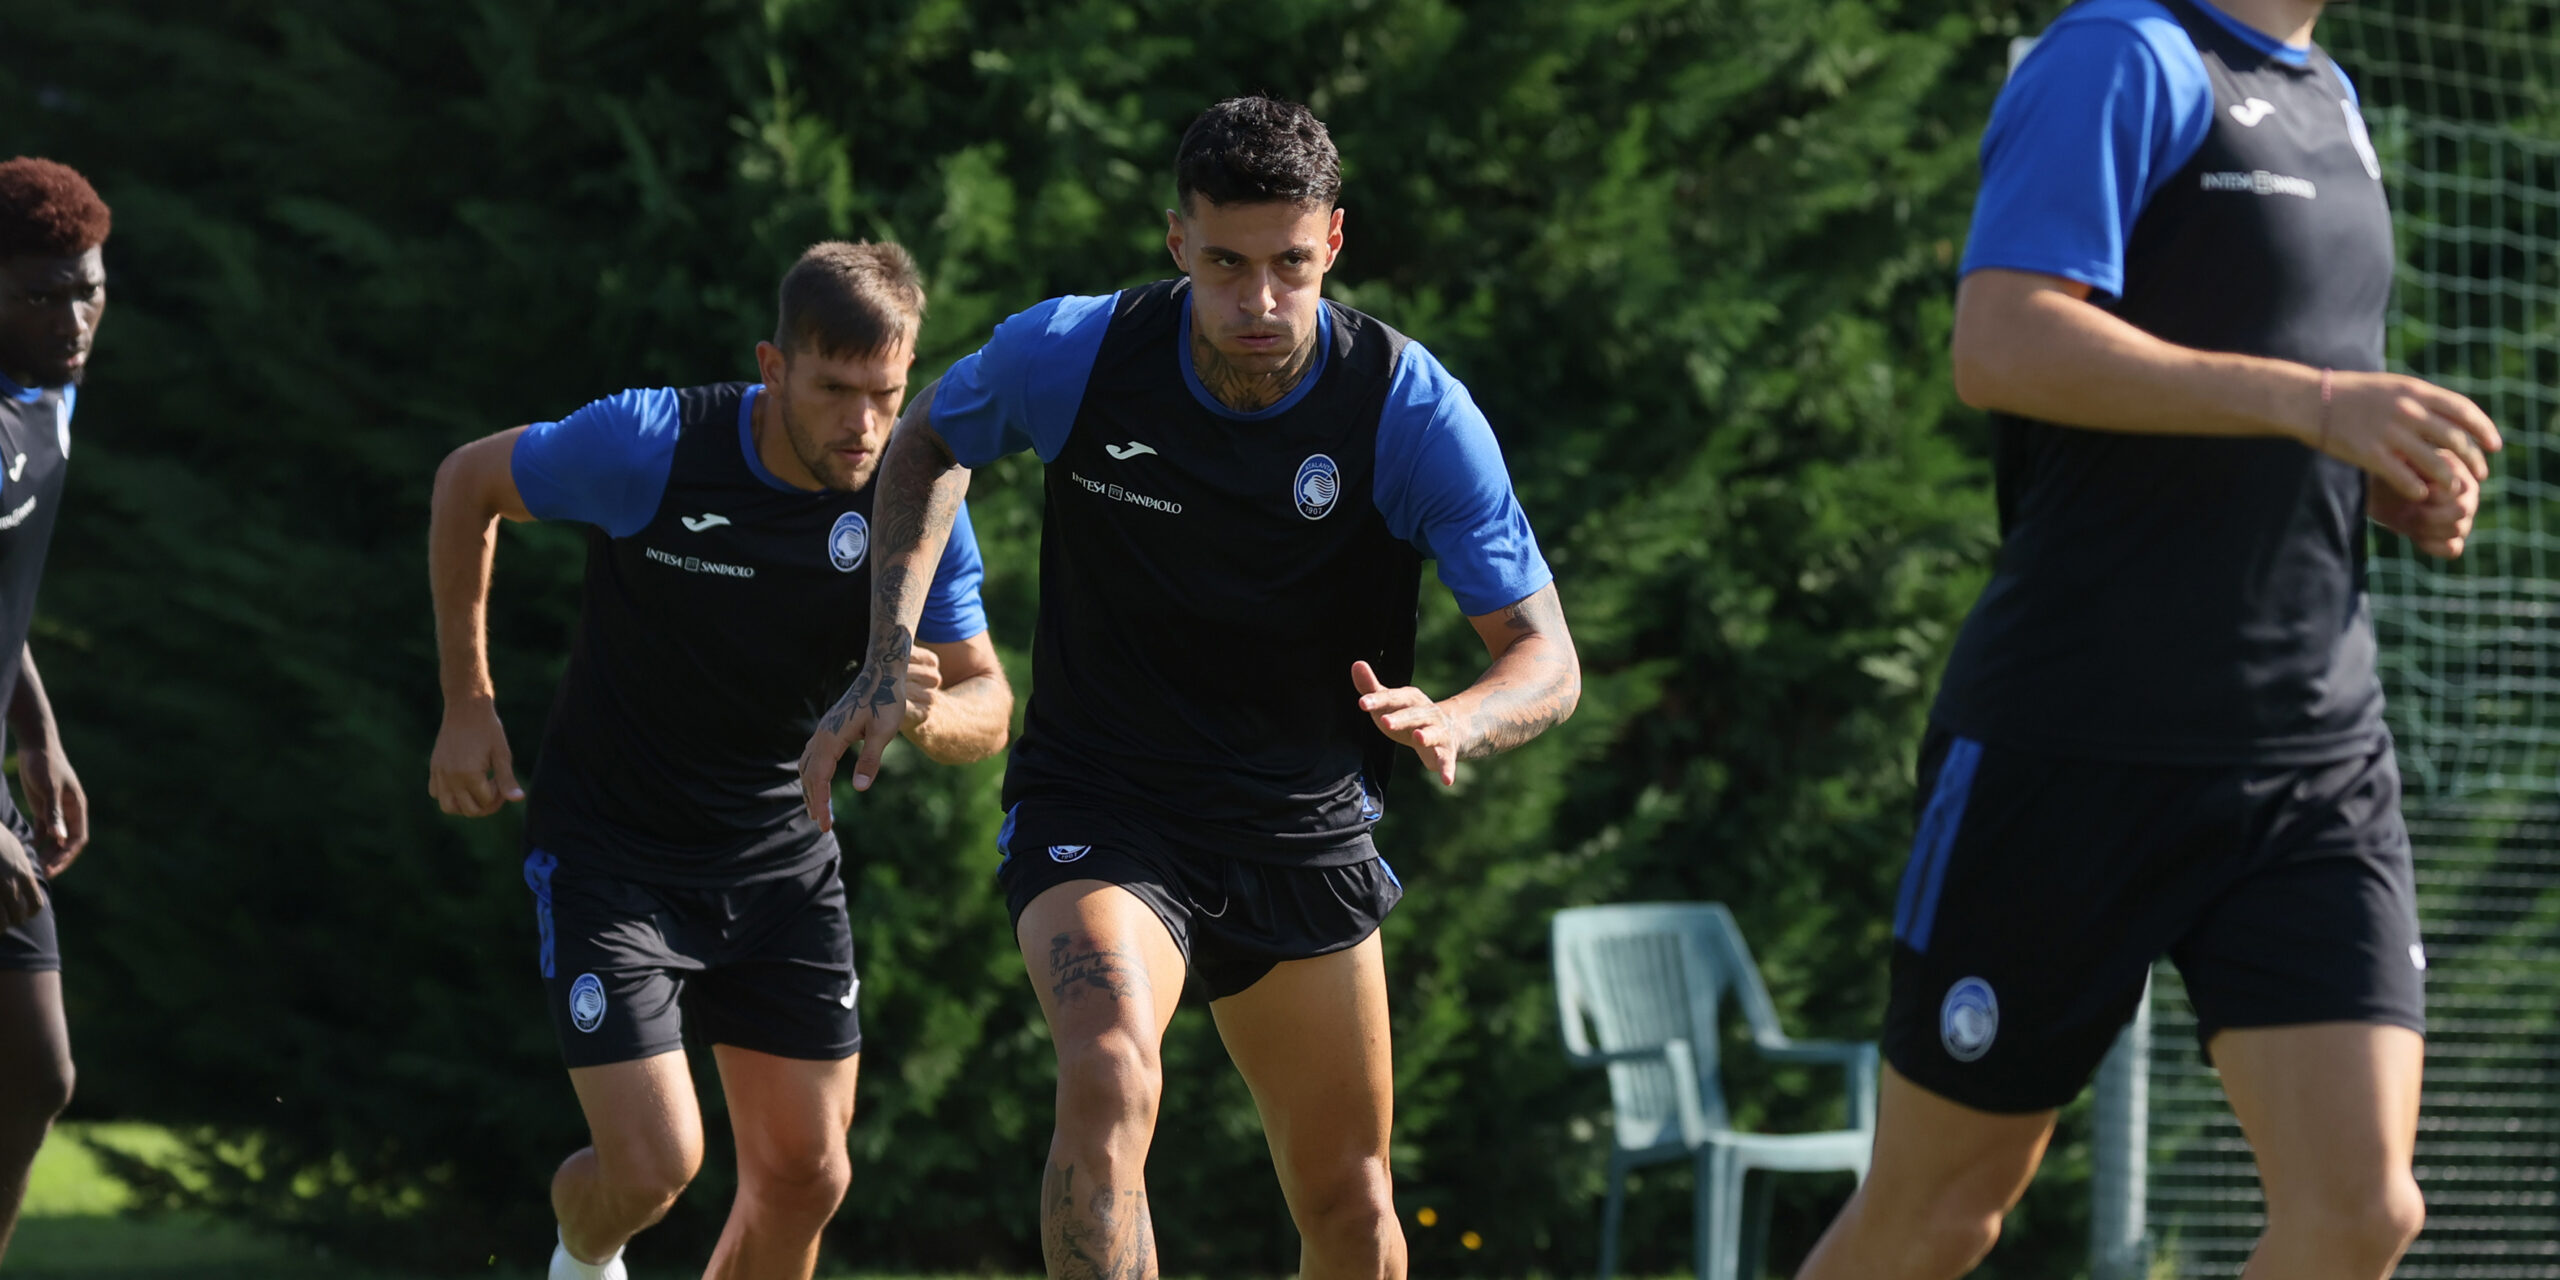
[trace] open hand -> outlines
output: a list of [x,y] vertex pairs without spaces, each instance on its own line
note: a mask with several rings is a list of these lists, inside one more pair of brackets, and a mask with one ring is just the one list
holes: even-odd
[[429,790],[444,813],[476,817],[494,814],[507,802],[524,800],[525,794],[512,773],[512,758],[503,727],[491,701],[477,698],[449,704],[431,757]]
[[2430,484],[2425,499],[2413,501],[2377,478],[2369,484],[2368,510],[2373,520],[2411,539],[2423,554],[2449,560],[2461,555],[2473,526],[2482,488],[2473,482],[2467,470],[2458,468],[2451,485]]
[[44,906],[46,890],[30,853],[11,828],[0,824],[0,929],[14,928],[35,916]]
[[[850,781],[856,791],[867,791],[876,777],[886,744],[910,723],[909,716],[916,713],[907,690],[913,645],[908,641],[895,645],[891,652],[865,665],[843,697],[822,717],[800,760],[800,775],[808,815],[824,830],[832,828],[831,784],[838,764],[846,752],[860,745]],[[938,690],[938,668],[931,667]]]
[[2487,414],[2466,396],[2413,378],[2392,373],[2334,373],[2333,393],[2324,429],[2310,440],[2315,448],[2358,467],[2410,502],[2426,503],[2432,486],[2452,493],[2457,475],[2467,475],[2474,487],[2488,476],[2486,453],[2502,449],[2501,435]]
[[36,834],[37,851],[46,877],[57,877],[65,871],[86,847],[90,833],[85,792],[58,743],[20,747],[20,779]]
[[1458,752],[1456,727],[1438,704],[1419,688],[1410,686],[1387,688],[1365,660],[1352,664],[1351,675],[1361,709],[1370,715],[1380,732],[1392,740],[1413,749],[1427,769],[1445,785],[1453,785]]

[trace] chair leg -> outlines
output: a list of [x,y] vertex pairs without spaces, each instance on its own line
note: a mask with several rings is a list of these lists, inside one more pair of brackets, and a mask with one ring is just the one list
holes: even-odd
[[1734,1256],[1732,1246],[1738,1214],[1738,1182],[1742,1175],[1737,1161],[1725,1150],[1711,1146],[1700,1152],[1696,1161],[1694,1207],[1694,1267],[1697,1280],[1733,1280]]
[[1623,1217],[1627,1169],[1614,1158],[1610,1163],[1603,1221],[1598,1280],[1612,1280],[1618,1265],[1620,1231]]
[[1748,1174],[1744,1173],[1745,1189],[1736,1238],[1740,1251],[1738,1280],[1760,1280],[1765,1266],[1774,1199],[1774,1174],[1763,1172],[1756,1182],[1748,1181]]

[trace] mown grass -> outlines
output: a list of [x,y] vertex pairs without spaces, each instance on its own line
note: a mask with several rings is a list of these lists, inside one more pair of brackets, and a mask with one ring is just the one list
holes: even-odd
[[[176,1147],[166,1131],[142,1124],[67,1125],[53,1135],[36,1160],[21,1221],[1,1269],[10,1280],[430,1280],[425,1277],[353,1267],[307,1245],[261,1236],[227,1224],[182,1216],[129,1214],[130,1190],[106,1173],[82,1137],[146,1158]],[[538,1272],[494,1267],[484,1273],[491,1280],[540,1280]],[[921,1279],[838,1273],[825,1280],[917,1280]],[[634,1280],[678,1280],[691,1272],[637,1275]]]

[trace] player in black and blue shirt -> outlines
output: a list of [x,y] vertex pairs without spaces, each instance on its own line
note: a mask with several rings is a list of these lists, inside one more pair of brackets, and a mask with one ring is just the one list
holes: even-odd
[[[1040,1195],[1044,1251],[1053,1277],[1155,1275],[1143,1170],[1161,1087],[1156,1049],[1187,977],[1202,986],[1228,1049],[1257,1099],[1310,1278],[1402,1276],[1405,1256],[1388,1177],[1392,1074],[1378,925],[1402,891],[1371,840],[1391,764],[1409,749],[1445,784],[1459,761],[1521,744],[1571,712],[1579,670],[1548,568],[1510,486],[1492,431],[1463,386],[1418,343],[1320,293],[1343,242],[1338,158],[1323,125],[1302,106],[1246,97],[1210,107],[1182,137],[1166,243],[1183,278],[1102,296],[1053,299],[1012,318],[907,413],[883,470],[872,661],[811,743],[803,765],[811,814],[820,817],[840,754],[859,742],[853,785],[869,785],[898,704],[924,581],[972,468],[1027,449],[1046,465],[1034,692],[1007,778],[1001,880],[1058,1055],[1057,1126]],[[1494,659],[1473,687],[1440,701],[1409,685],[1420,566],[1431,558]]]
[[[562,1232],[551,1280],[621,1277],[623,1243],[665,1212],[699,1165],[703,1135],[681,1040],[679,1003],[716,1055],[738,1144],[739,1194],[707,1276],[807,1278],[822,1230],[845,1192],[860,1035],[852,940],[836,840],[799,805],[795,761],[820,712],[847,687],[870,628],[873,478],[903,397],[925,298],[911,258],[893,245],[827,243],[813,247],[783,279],[776,338],[756,348],[763,383],[624,391],[556,421],[499,433],[455,451],[437,477],[431,550],[447,708],[429,786],[447,812],[483,816],[520,797],[486,662],[485,611],[497,518],[571,520],[589,527],[582,613],[530,788],[525,875],[534,894],[548,1004],[594,1143],[564,1162],[552,1186]],[[979,604],[980,558],[963,514],[922,590],[919,666],[896,727],[939,762],[979,760],[1004,746],[1013,707]]]
[[1878,1131],[1871,1174],[1800,1274],[1820,1280],[1953,1278],[1981,1259],[2038,1164],[2059,1107],[2079,1093],[2140,1000],[2150,968],[2165,954],[2180,967],[2208,1054],[2258,1157],[2268,1219],[2249,1277],[2354,1280],[2387,1276],[2424,1216],[2411,1168],[2425,1027],[2412,867],[2364,583],[2368,518],[2444,558],[2461,553],[2498,433],[2460,394],[2380,371],[2395,249],[2380,167],[2351,82],[2311,40],[2318,0],[2085,0],[2057,20],[2002,93],[1983,144],[1983,187],[1963,266],[1953,356],[1958,392],[1994,415],[2002,548],[1991,579],[1955,644],[1921,755],[1923,814],[1898,901]]
[[73,1089],[73,1069],[60,980],[62,961],[50,888],[88,843],[87,799],[68,761],[27,640],[63,490],[74,406],[106,300],[102,246],[112,226],[110,210],[76,170],[50,161],[22,156],[0,164],[0,654],[17,653],[0,667],[0,718],[13,742],[28,812],[22,812],[0,786],[0,1256],[13,1232],[33,1159]]

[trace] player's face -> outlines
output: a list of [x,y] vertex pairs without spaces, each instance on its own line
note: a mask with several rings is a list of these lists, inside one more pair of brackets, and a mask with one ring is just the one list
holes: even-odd
[[912,338],[903,338],[891,349],[860,356],[832,355],[813,348],[801,350],[785,358],[776,402],[789,443],[804,466],[827,488],[843,491],[859,490],[872,479],[900,411],[914,354]]
[[1192,278],[1194,321],[1199,333],[1225,358],[1245,372],[1271,372],[1283,368],[1315,337],[1323,279],[1342,249],[1343,210],[1282,202],[1222,205],[1196,196],[1187,208],[1169,212],[1167,244],[1178,266]]
[[106,301],[102,250],[94,248],[71,257],[23,256],[0,261],[0,373],[22,386],[51,388],[80,382]]

